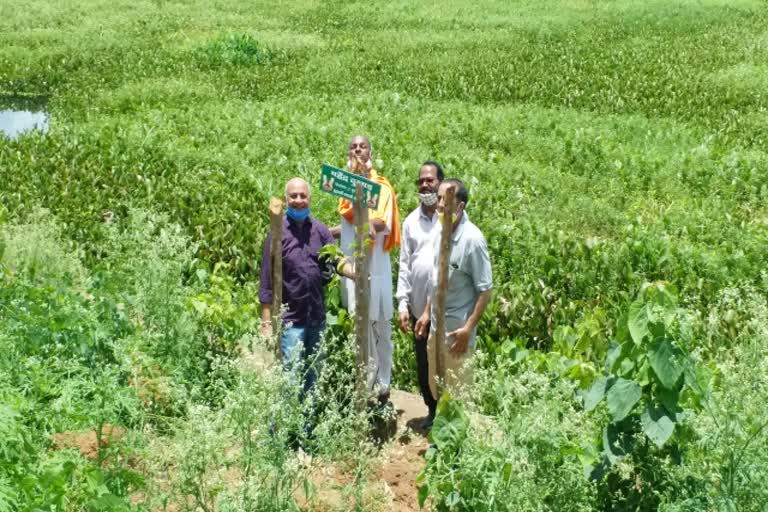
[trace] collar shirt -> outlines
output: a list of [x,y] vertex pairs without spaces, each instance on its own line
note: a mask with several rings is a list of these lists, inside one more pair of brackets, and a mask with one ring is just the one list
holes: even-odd
[[424,213],[422,206],[419,206],[408,215],[403,223],[396,296],[398,303],[398,312],[409,312],[418,318],[423,312],[426,305],[435,258],[434,251],[435,247],[433,241],[435,234],[440,232],[440,226],[437,213],[433,213],[431,217]]
[[[492,272],[490,259],[485,238],[478,228],[470,220],[465,211],[451,238],[451,252],[448,273],[448,281],[446,297],[446,331],[449,332],[463,326],[473,311],[479,294],[492,288]],[[433,240],[434,248],[433,268],[430,288],[433,301],[433,308],[431,313],[433,330],[435,324],[434,293],[437,288],[440,236],[436,235]],[[474,347],[476,331],[472,331],[470,345]]]
[[[330,231],[320,220],[309,217],[302,225],[284,216],[282,234],[283,294],[282,299],[287,308],[283,315],[283,322],[298,327],[319,327],[325,322],[324,289],[329,274],[325,263],[318,260],[318,251],[325,245],[335,243]],[[270,251],[271,235],[268,235],[264,246],[259,293],[260,303],[272,303],[272,283]]]

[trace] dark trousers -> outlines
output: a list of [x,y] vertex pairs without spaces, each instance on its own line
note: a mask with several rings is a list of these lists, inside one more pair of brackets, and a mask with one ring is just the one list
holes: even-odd
[[428,323],[423,337],[416,336],[415,331],[415,325],[416,319],[411,315],[411,327],[415,337],[414,344],[414,352],[416,357],[417,375],[420,391],[425,404],[428,408],[430,416],[434,416],[436,411],[437,403],[430,390],[429,381],[427,342],[429,335],[430,326]]

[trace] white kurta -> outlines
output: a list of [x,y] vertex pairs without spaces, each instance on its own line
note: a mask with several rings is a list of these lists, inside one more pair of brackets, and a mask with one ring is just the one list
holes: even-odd
[[[377,233],[369,259],[370,288],[369,311],[369,348],[368,389],[381,394],[389,391],[393,362],[393,349],[391,321],[394,311],[390,254],[383,250],[384,239],[389,234],[392,223],[391,217],[387,222],[387,228],[381,232]],[[340,244],[345,255],[352,256],[355,239],[354,226],[342,217]],[[355,288],[353,279],[342,278],[342,302],[351,315],[355,310]]]
[[[369,312],[369,319],[373,321],[377,320],[390,321],[394,314],[393,299],[391,262],[389,253],[383,250],[384,239],[389,233],[389,227],[381,232],[377,233],[373,249],[369,256],[370,289]],[[352,247],[355,241],[354,225],[342,217],[340,244],[345,255],[351,256],[353,252]],[[351,314],[355,309],[355,288],[353,279],[342,278],[342,299],[345,306]],[[392,225],[390,219],[387,225]]]

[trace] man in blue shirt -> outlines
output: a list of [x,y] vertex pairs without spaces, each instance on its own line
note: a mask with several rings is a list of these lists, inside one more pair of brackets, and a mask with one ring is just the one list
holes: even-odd
[[[475,348],[477,326],[491,298],[493,281],[491,263],[486,241],[484,236],[475,224],[471,222],[465,210],[469,197],[466,187],[459,179],[449,178],[442,182],[437,193],[437,210],[439,215],[444,214],[446,191],[451,186],[455,188],[456,209],[453,221],[453,230],[450,241],[450,254],[444,314],[446,331],[444,343],[439,347],[435,339],[436,313],[434,298],[438,285],[438,271],[440,255],[440,233],[433,238],[434,265],[431,277],[430,291],[424,311],[414,327],[415,335],[422,336],[429,332],[428,350],[429,384],[434,397],[439,399],[436,379],[440,378],[455,397],[472,383],[472,369],[469,363]],[[439,367],[442,374],[436,374]]]
[[[321,334],[325,326],[324,287],[332,278],[335,271],[335,262],[321,259],[318,254],[323,245],[335,243],[328,227],[318,220],[310,216],[310,193],[308,184],[302,178],[293,178],[286,183],[285,195],[288,208],[283,221],[282,235],[283,301],[286,309],[282,317],[283,325],[281,343],[281,348],[284,366],[295,371],[303,371],[297,363],[312,359],[318,350]],[[271,237],[269,234],[265,242],[260,279],[259,298],[261,305],[262,333],[271,336],[272,275],[270,245]],[[307,393],[317,378],[313,368],[308,368],[305,373],[303,391]],[[341,270],[344,276],[353,276],[351,263],[343,263]]]

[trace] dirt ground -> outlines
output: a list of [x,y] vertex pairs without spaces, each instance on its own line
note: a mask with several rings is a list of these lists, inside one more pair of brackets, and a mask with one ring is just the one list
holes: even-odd
[[[96,459],[98,455],[98,449],[97,436],[95,431],[67,431],[69,432],[53,433],[52,439],[55,449],[59,449],[76,448],[84,456],[91,459]],[[109,444],[119,441],[123,436],[125,432],[122,428],[107,424],[103,426],[101,442],[101,449],[106,448]]]
[[419,429],[418,425],[425,415],[427,411],[421,396],[401,391],[394,390],[392,396],[392,400],[397,412],[397,423],[398,429],[387,458],[380,471],[380,477],[392,492],[393,500],[390,510],[406,512],[419,510],[415,480],[424,467],[424,454],[428,446],[425,432]]
[[[424,454],[428,446],[425,432],[419,429],[418,425],[426,414],[426,408],[420,396],[402,391],[393,390],[391,398],[397,414],[397,431],[394,437],[382,447],[382,456],[374,471],[367,494],[376,495],[385,501],[382,510],[400,512],[419,512],[415,479],[424,467]],[[318,467],[312,478],[318,492],[313,511],[338,510],[340,505],[345,501],[339,490],[351,480],[349,476],[339,472],[334,468]]]

